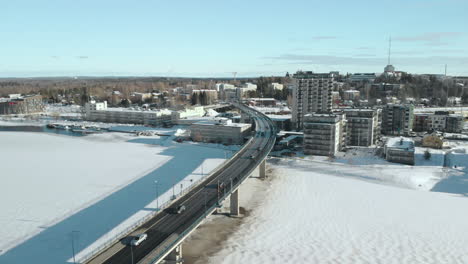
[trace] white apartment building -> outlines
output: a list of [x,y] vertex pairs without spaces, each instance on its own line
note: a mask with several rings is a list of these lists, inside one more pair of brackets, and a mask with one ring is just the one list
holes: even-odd
[[310,71],[305,72],[299,71],[293,75],[293,80],[292,121],[294,129],[302,129],[305,115],[312,113],[329,113],[332,109],[332,93],[334,80],[331,74],[327,73],[314,73]]
[[226,118],[220,118],[213,120],[207,120],[194,123],[190,127],[192,141],[213,143],[234,144],[243,144],[246,137],[250,135],[251,129],[251,124],[241,123],[232,123],[232,121]]
[[304,131],[304,143],[303,148],[306,155],[334,156],[339,151],[343,149],[346,144],[346,122],[345,115],[341,113],[337,114],[308,114],[304,116],[304,121],[303,125]]
[[115,123],[136,124],[140,124],[158,126],[171,123],[172,121],[172,111],[166,109],[158,110],[144,110],[128,108],[107,108],[107,102],[100,103],[92,102],[85,104],[86,120],[91,121],[100,122]]
[[445,131],[446,125],[446,120],[447,114],[443,113],[438,113],[436,112],[435,114],[431,115],[428,116],[428,126],[430,130],[437,131]]
[[276,90],[283,90],[284,87],[283,84],[276,83],[272,83],[269,85],[271,89]]
[[257,89],[257,85],[250,83],[246,83],[240,87],[239,86],[236,90],[236,94],[237,98],[241,99],[241,98],[245,97],[248,93],[248,92],[252,91],[256,91]]

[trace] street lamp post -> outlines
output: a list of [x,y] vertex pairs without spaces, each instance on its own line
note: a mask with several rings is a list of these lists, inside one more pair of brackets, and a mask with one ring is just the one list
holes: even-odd
[[71,239],[72,249],[73,259],[73,263],[76,264],[75,253],[74,237],[74,234],[80,232],[78,231],[73,230],[71,233]]
[[156,188],[156,204],[157,202],[156,208],[158,212],[159,209],[159,192],[158,185],[159,185],[157,180],[153,181],[155,182]]
[[130,245],[131,251],[131,264],[134,264],[134,260],[133,249],[133,245]]

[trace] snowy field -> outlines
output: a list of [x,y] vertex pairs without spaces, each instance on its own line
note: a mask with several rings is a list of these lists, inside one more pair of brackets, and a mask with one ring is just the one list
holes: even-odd
[[[378,161],[361,153],[354,155],[350,153],[333,161],[320,160],[316,156],[312,160],[298,159],[276,159],[269,163],[273,170],[274,179],[268,193],[236,232],[222,245],[222,249],[209,259],[208,263],[468,263],[468,210],[468,168],[467,143],[460,143],[457,150],[448,155],[449,168],[441,168],[441,158],[436,156],[433,161],[422,160],[417,155],[416,166],[392,164],[382,160]],[[452,167],[456,162],[457,168]]]
[[140,137],[119,133],[108,133],[83,137],[76,137],[42,133],[18,132],[0,132],[0,164],[1,168],[0,203],[0,237],[0,263],[15,264],[32,263],[63,264],[69,262],[72,256],[72,240],[79,259],[85,256],[117,234],[124,231],[137,222],[151,214],[169,200],[173,193],[177,194],[182,191],[187,191],[190,185],[195,183],[224,161],[225,157],[231,156],[233,151],[216,145],[172,142],[173,137]]

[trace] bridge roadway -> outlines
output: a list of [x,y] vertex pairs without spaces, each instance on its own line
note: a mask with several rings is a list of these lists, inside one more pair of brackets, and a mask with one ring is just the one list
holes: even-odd
[[[148,236],[146,240],[138,246],[131,248],[127,246],[114,253],[105,260],[98,263],[113,264],[127,264],[132,263],[132,250],[133,252],[133,263],[151,263],[147,254],[163,256],[166,252],[162,249],[155,254],[155,249],[163,247],[168,241],[187,233],[199,219],[203,217],[211,207],[212,208],[218,204],[220,197],[224,194],[230,194],[232,190],[236,189],[266,157],[273,147],[275,139],[275,135],[274,126],[271,120],[264,115],[254,110],[243,105],[237,105],[237,107],[249,114],[255,123],[255,134],[245,147],[240,150],[237,156],[231,159],[219,170],[210,175],[208,179],[174,202],[173,206],[184,205],[186,208],[185,212],[178,214],[171,214],[164,211],[161,212],[141,226],[138,230],[143,230]],[[222,182],[225,186],[221,191],[217,188]],[[102,255],[98,258],[102,260]],[[96,262],[91,260],[92,264]],[[106,254],[105,250],[102,254]]]

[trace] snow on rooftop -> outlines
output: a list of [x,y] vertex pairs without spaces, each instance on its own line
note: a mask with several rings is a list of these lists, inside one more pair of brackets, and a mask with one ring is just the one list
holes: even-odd
[[293,117],[290,115],[279,115],[269,114],[266,116],[273,120],[278,121],[284,121],[289,120]]
[[412,139],[401,137],[395,137],[393,138],[389,138],[387,141],[386,146],[389,148],[394,148],[408,150],[414,150],[414,142]]

